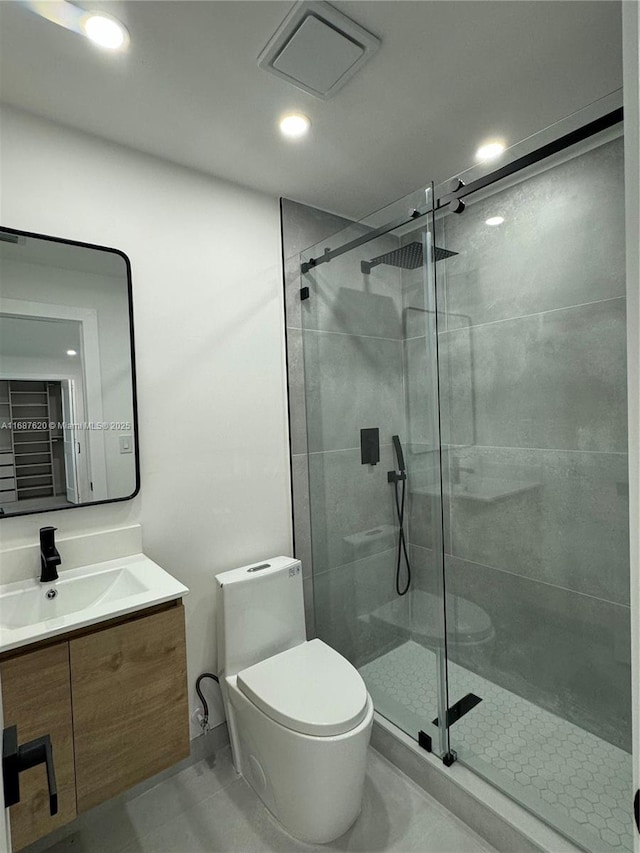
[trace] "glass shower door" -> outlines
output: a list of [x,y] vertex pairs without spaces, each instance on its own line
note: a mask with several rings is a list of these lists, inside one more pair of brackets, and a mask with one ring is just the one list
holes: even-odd
[[632,850],[630,649],[623,166],[623,141],[620,129],[596,137],[486,190],[467,196],[465,212],[441,214],[435,227],[439,245],[455,253],[436,269],[437,295],[444,312],[438,334],[450,702],[471,696],[475,705],[450,728],[451,746],[463,761],[585,848],[598,852]]
[[[466,175],[465,206],[459,214],[431,201],[451,194],[450,187],[404,200],[302,254],[300,339],[304,365],[308,476],[317,635],[346,656],[361,672],[380,714],[449,762],[455,757],[585,849],[597,853],[632,851],[631,672],[628,533],[628,496],[623,171],[622,133],[615,109],[600,123],[581,113],[510,150],[494,175],[487,164]],[[572,144],[552,145],[563,132]],[[399,438],[404,465],[393,439]]]
[[[447,702],[444,609],[442,603],[442,514],[437,389],[435,313],[431,302],[435,294],[430,263],[431,239],[430,193],[422,192],[306,251],[301,257],[301,332],[304,366],[309,488],[316,630],[319,637],[351,660],[363,676],[378,712],[439,755],[449,753],[448,729],[437,722],[446,719]],[[398,225],[378,234],[377,225],[396,221]],[[410,211],[416,209],[420,215],[414,222]]]

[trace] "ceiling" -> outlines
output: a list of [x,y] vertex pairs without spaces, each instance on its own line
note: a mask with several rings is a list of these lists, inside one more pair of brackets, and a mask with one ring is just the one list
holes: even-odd
[[[433,179],[437,182],[471,165],[478,142],[497,134],[512,144],[621,86],[621,9],[618,0],[553,0],[435,0],[363,0],[333,4],[381,39],[380,51],[332,100],[320,101],[257,68],[257,56],[291,7],[289,2],[158,0],[84,2],[84,8],[104,8],[127,24],[132,40],[127,54],[102,53],[83,38],[34,15],[18,2],[0,2],[0,96],[3,101],[78,129],[276,195],[282,195],[351,217],[360,217]],[[295,142],[283,140],[276,126],[277,117],[293,108],[305,112],[313,122],[308,138]]]
[[81,352],[80,323],[75,321],[52,320],[40,318],[27,318],[4,315],[0,315],[0,355],[1,359],[12,358],[23,358],[31,360],[42,359],[45,364],[52,360],[71,359],[66,350],[73,349],[77,352]]

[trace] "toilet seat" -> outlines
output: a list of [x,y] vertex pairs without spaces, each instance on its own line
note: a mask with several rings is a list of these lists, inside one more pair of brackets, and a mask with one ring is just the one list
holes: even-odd
[[313,639],[266,659],[239,672],[237,676],[237,686],[244,695],[273,720],[292,730],[303,734],[326,737],[344,734],[357,726],[365,717],[368,707],[368,696],[365,684],[357,670],[341,655],[320,640]]

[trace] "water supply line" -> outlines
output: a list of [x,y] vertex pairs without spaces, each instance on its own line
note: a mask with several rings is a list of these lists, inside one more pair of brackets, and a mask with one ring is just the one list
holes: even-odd
[[217,675],[208,672],[204,672],[197,678],[195,688],[198,696],[203,707],[204,714],[200,721],[200,725],[204,735],[209,729],[209,710],[207,701],[205,699],[200,686],[201,681],[205,678],[211,678],[217,683],[219,683],[219,679]]

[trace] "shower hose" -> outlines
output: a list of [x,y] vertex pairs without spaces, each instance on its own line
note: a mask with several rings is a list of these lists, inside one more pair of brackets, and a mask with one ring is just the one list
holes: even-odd
[[[398,538],[397,560],[395,581],[396,591],[399,596],[403,596],[408,592],[411,582],[411,565],[407,550],[404,527],[405,500],[406,490],[406,473],[404,477],[395,479],[394,483],[395,501],[398,518],[399,529]],[[405,587],[401,588],[400,583],[400,579],[402,559],[403,555],[405,560],[407,577]],[[400,478],[401,485],[401,494],[397,483]]]

